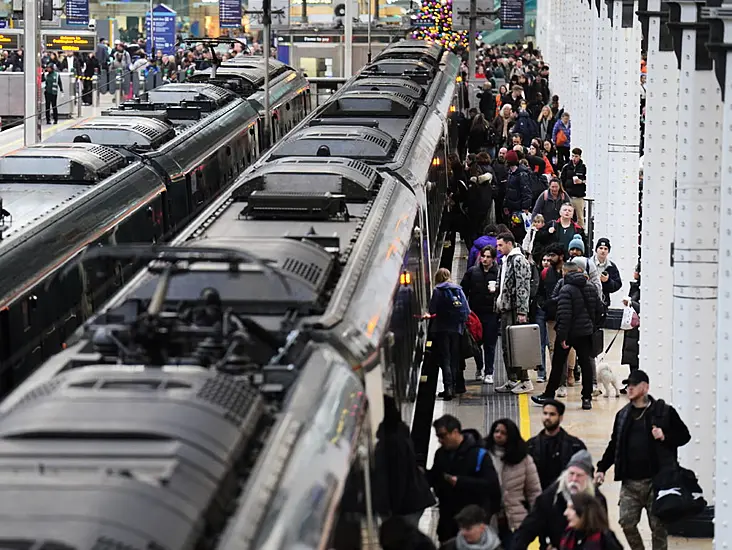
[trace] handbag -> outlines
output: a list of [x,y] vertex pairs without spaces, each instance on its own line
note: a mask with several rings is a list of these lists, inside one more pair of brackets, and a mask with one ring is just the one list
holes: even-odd
[[625,331],[630,330],[637,328],[640,324],[640,320],[638,315],[634,308],[630,305],[624,307],[623,314],[621,322],[620,329]]
[[480,347],[471,334],[466,324],[460,337],[460,355],[461,359],[467,359],[475,357],[480,351]]

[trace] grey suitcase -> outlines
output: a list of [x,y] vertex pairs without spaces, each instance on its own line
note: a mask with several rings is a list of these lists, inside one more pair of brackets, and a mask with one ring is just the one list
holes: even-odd
[[509,326],[507,330],[509,358],[511,363],[510,367],[526,370],[536,370],[540,369],[542,361],[541,355],[542,351],[541,347],[540,330],[538,324],[521,324]]

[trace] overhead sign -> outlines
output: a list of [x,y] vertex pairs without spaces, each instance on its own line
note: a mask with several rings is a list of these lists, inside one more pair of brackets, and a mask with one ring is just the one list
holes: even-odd
[[[271,21],[273,29],[288,29],[290,25],[290,0],[271,0],[271,6],[272,14]],[[249,14],[250,24],[251,28],[262,29],[262,18],[263,0],[249,0],[247,12]]]
[[52,35],[44,35],[45,48],[50,50],[73,51],[71,52],[82,51],[93,52],[95,48],[93,37],[89,36],[71,35],[60,35],[56,36]]
[[241,23],[242,15],[241,0],[219,0],[219,28],[241,28]]
[[70,25],[88,26],[90,18],[89,5],[89,0],[66,0],[65,7],[66,22]]
[[329,43],[338,43],[342,40],[340,36],[316,35],[311,36],[293,36],[293,42],[300,43],[326,44]]
[[524,26],[524,20],[525,16],[524,7],[524,0],[501,0],[500,15],[501,28],[504,29],[523,30]]
[[0,34],[0,49],[18,49],[18,35],[10,35]]
[[159,49],[164,54],[171,55],[175,53],[176,43],[176,12],[164,4],[159,4],[153,8],[153,14],[154,24],[152,33],[154,42],[154,49],[150,41],[150,12],[146,12],[146,50],[154,56]]

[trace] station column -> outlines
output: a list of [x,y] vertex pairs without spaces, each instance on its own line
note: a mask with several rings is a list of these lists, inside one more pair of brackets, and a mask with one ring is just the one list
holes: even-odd
[[642,243],[641,311],[640,366],[652,379],[653,395],[666,400],[672,400],[672,352],[673,312],[673,273],[670,267],[671,248],[675,227],[674,183],[676,176],[676,145],[678,134],[678,95],[679,73],[670,35],[666,26],[669,6],[659,0],[640,0],[638,14],[645,30],[644,39],[647,44],[647,71],[643,198]]
[[[716,549],[732,548],[732,503],[729,498],[732,494],[732,414],[731,408],[732,382],[732,146],[732,4],[702,9],[702,16],[711,19],[711,31],[708,46],[714,59],[716,78],[722,90],[722,128],[721,185],[719,196],[720,225],[719,232],[719,258],[717,316],[717,408],[716,423],[715,536]],[[702,485],[705,492],[710,491]]]
[[709,496],[713,493],[715,443],[717,286],[719,222],[719,202],[722,128],[721,94],[705,44],[708,40],[709,27],[696,19],[702,2],[694,0],[676,0],[670,3],[670,19],[668,26],[673,36],[675,52],[680,63],[676,206],[673,247],[671,256],[673,275],[673,403],[691,431],[692,441],[680,449],[679,458],[683,465],[697,472],[702,486]]

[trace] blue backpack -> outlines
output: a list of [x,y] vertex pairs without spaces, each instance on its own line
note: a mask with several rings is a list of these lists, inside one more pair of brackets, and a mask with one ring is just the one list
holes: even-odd
[[446,292],[446,296],[450,304],[447,309],[447,319],[456,325],[462,325],[468,318],[470,310],[462,294],[458,289],[449,287],[443,287],[440,289]]

